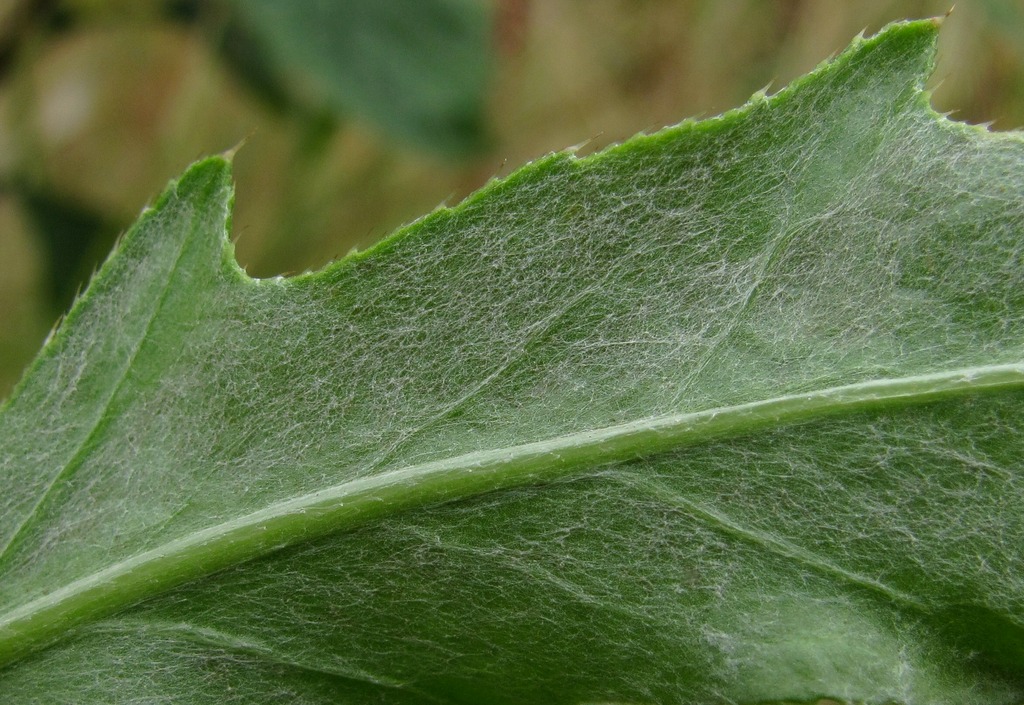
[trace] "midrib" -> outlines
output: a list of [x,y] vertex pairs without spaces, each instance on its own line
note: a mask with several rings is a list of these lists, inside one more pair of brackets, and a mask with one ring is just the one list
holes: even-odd
[[74,627],[114,613],[171,588],[284,547],[351,528],[365,522],[412,507],[449,501],[500,489],[553,480],[599,464],[624,461],[723,438],[739,436],[758,430],[832,415],[879,408],[919,404],[987,391],[1024,389],[1024,363],[960,369],[934,374],[870,381],[691,413],[664,415],[505,448],[475,452],[362,478],[274,504],[258,511],[194,533],[119,562],[40,597],[0,617],[0,668],[52,642]]

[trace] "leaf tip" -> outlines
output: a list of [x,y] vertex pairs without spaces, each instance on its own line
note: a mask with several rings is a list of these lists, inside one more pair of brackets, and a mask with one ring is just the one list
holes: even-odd
[[233,162],[234,157],[240,149],[244,146],[255,131],[255,129],[240,140],[240,141],[230,148],[221,152],[219,156],[229,163]]
[[767,100],[769,97],[769,92],[774,82],[774,78],[761,88],[754,92],[750,97],[747,102],[749,104],[755,103]]

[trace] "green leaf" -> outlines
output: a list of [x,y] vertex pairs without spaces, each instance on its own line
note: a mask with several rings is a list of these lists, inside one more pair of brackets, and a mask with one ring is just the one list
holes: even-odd
[[59,312],[66,311],[73,301],[80,287],[88,278],[89,273],[95,270],[114,241],[114,234],[117,230],[106,216],[93,207],[51,189],[36,187],[26,182],[16,182],[12,185],[26,213],[33,225],[44,253],[48,278],[47,285],[49,302]]
[[879,703],[1018,703],[1024,699],[1024,432],[1024,139],[950,122],[931,112],[921,85],[931,66],[937,21],[893,25],[776,95],[709,121],[683,124],[583,159],[554,154],[318,273],[289,279],[251,280],[236,267],[227,237],[231,192],[229,162],[213,157],[192,167],[131,230],[37,359],[0,416],[0,693],[11,703],[769,703],[835,699]]
[[274,104],[290,101],[311,108],[356,113],[397,137],[436,150],[460,153],[480,148],[483,139],[482,116],[491,62],[491,7],[485,0],[335,0],[329,3],[316,0],[230,0],[237,20],[231,28],[225,49],[230,63]]

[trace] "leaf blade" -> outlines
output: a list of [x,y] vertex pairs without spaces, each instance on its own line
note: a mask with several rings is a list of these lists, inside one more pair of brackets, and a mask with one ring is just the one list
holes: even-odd
[[[151,673],[165,668],[179,680],[138,687],[155,697],[222,699],[226,682],[265,683],[266,664],[229,667],[231,637],[206,656],[231,677],[209,688],[195,634],[229,634],[286,664],[320,664],[322,673],[368,673],[401,689],[353,698],[507,702],[807,700],[823,695],[860,700],[1014,702],[1021,691],[1021,620],[1014,575],[1021,556],[995,539],[1021,535],[1016,518],[1022,330],[1019,173],[1024,142],[940,121],[925,105],[920,82],[930,65],[935,26],[925,22],[891,27],[782,93],[715,120],[673,128],[583,160],[557,154],[321,273],[286,281],[249,282],[231,267],[222,228],[209,231],[203,270],[157,318],[131,372],[132,390],[88,449],[89,458],[18,544],[1,582],[14,605],[47,598],[112,566],[145,592],[95,590],[121,607],[159,591],[165,595],[115,617],[94,611],[72,639],[4,670],[7,685],[28,697],[33,679],[86,652],[108,671],[113,693],[126,682],[113,669],[126,660]],[[326,502],[350,501],[353,486],[387,519],[318,538],[310,497],[344,488]],[[252,548],[190,573],[180,565],[165,573],[189,585],[161,581],[142,564],[178,545],[189,559],[223,548],[233,521],[243,528]],[[561,480],[562,471],[588,468],[583,479],[533,488],[494,484],[473,465],[483,458],[502,471],[527,457],[520,481]],[[184,624],[182,637],[139,643],[140,624]],[[261,510],[286,519],[284,533],[257,540]],[[403,473],[437,480],[422,497],[410,494]],[[95,653],[112,633],[125,635],[111,654]],[[223,213],[230,195],[220,188],[209,212]],[[961,524],[941,520],[945,502],[965,517]],[[326,513],[323,531],[342,529],[340,515]],[[681,449],[691,421],[701,442]],[[820,419],[839,400],[848,414]],[[328,699],[314,678],[308,699]],[[933,403],[912,407],[907,390]],[[736,437],[706,433],[717,422]],[[300,537],[306,545],[273,551]]]
[[[0,563],[36,508],[66,471],[73,466],[104,419],[111,402],[120,390],[158,314],[189,243],[189,237],[201,229],[173,219],[176,184],[147,214],[120,245],[119,256],[111,259],[98,274],[95,283],[72,310],[58,333],[54,334],[4,407],[3,443],[5,450],[3,471],[13,493],[36,490],[41,496],[30,502],[6,496],[0,533]],[[187,196],[196,198],[213,184],[231,191],[226,165],[215,160],[203,163],[191,172],[193,179],[182,184]],[[26,424],[37,425],[39,416],[53,418],[57,428],[43,439],[45,457],[40,459],[30,444],[40,444],[42,440],[26,430]],[[28,457],[51,468],[48,478],[20,473],[34,470],[11,461]],[[95,336],[91,330],[111,318],[116,319],[121,329],[119,336]],[[56,422],[63,408],[71,406],[84,421],[70,427]],[[197,262],[206,262],[210,253],[198,247],[190,256]],[[221,221],[226,217],[227,201],[213,206],[221,209]],[[27,410],[31,418],[26,422],[18,417]],[[171,225],[160,222],[161,212]]]

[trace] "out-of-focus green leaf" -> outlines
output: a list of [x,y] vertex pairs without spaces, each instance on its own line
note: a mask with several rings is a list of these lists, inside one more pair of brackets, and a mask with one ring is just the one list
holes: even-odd
[[71,304],[80,287],[103,258],[103,253],[110,249],[118,230],[110,220],[89,206],[51,191],[19,185],[16,190],[44,247],[46,259],[50,298],[53,305],[62,313]]
[[392,135],[435,150],[462,153],[481,146],[485,94],[491,66],[491,5],[485,0],[381,0],[376,2],[304,0],[237,0],[231,3],[239,23],[229,28],[226,47],[243,76],[276,104],[293,99],[306,106],[356,114]]
[[216,157],[195,165],[141,218],[42,352],[0,417],[0,693],[12,703],[741,703],[812,702],[822,697],[869,703],[1013,704],[1024,693],[1024,139],[949,122],[931,111],[920,86],[932,63],[935,22],[894,25],[770,99],[763,96],[720,118],[674,127],[583,159],[554,154],[322,272],[290,279],[250,280],[237,268],[227,237],[231,192],[229,163]]

